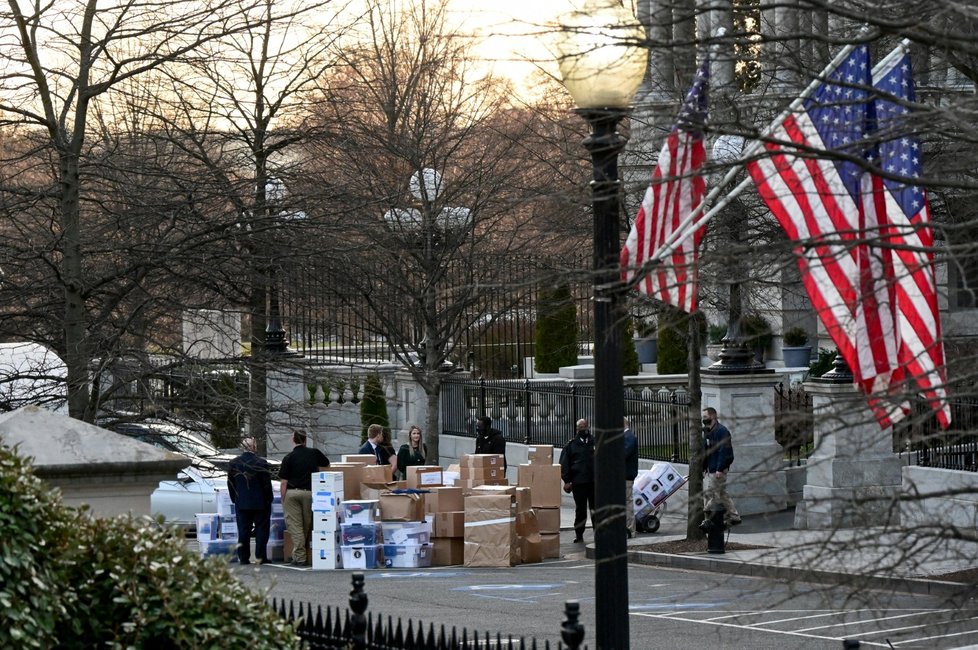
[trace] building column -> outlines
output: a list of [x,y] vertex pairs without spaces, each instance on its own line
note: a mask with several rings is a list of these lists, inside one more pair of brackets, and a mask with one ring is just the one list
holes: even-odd
[[892,433],[890,427],[882,431],[867,405],[864,397],[852,383],[830,383],[815,380],[804,383],[804,389],[812,396],[815,427],[815,450],[808,459],[806,482],[803,489],[803,499],[796,508],[795,528],[828,529],[882,525],[896,522],[899,513],[897,497],[902,483],[900,460],[892,450]]
[[773,373],[739,374],[716,374],[704,369],[701,378],[702,406],[716,408],[719,420],[731,431],[735,459],[728,476],[728,491],[741,515],[779,512],[787,509],[787,490],[783,448],[775,441],[774,388],[780,379]]

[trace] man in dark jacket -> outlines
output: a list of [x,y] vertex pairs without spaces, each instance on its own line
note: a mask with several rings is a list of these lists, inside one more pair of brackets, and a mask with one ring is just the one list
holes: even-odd
[[255,532],[255,555],[257,564],[264,564],[267,560],[266,552],[269,538],[271,509],[273,498],[270,469],[267,461],[256,454],[256,440],[249,437],[242,441],[243,453],[233,459],[229,464],[227,484],[231,500],[235,505],[236,520],[238,535],[238,559],[242,565],[250,564],[250,547],[252,526]]
[[717,412],[712,406],[703,410],[702,419],[704,435],[704,444],[706,455],[704,466],[705,477],[703,494],[705,511],[709,512],[713,504],[722,505],[725,509],[725,523],[729,526],[741,523],[741,519],[732,500],[727,492],[726,485],[727,473],[734,459],[731,435],[728,429],[718,422]]
[[377,465],[386,465],[391,464],[391,451],[383,444],[384,438],[384,428],[378,424],[372,424],[368,427],[367,436],[367,441],[365,441],[359,450],[359,454],[367,455],[368,454],[374,455]]
[[474,454],[499,454],[503,455],[504,461],[504,471],[507,466],[505,455],[506,451],[506,441],[501,432],[496,429],[491,427],[491,418],[487,416],[480,416],[477,421],[477,435]]
[[591,434],[587,420],[583,419],[577,421],[577,435],[563,447],[559,460],[564,491],[572,494],[576,505],[574,526],[576,535],[573,543],[583,543],[583,535],[589,513],[591,517],[592,530],[594,526],[593,513],[595,504],[594,465],[594,440]]
[[629,538],[633,537],[635,533],[635,524],[633,494],[633,484],[638,472],[638,444],[637,437],[631,428],[629,418],[625,417],[623,423],[626,482],[626,497],[625,504],[627,533]]

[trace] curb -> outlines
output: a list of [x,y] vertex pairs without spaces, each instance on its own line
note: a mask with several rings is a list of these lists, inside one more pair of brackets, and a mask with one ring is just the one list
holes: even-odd
[[[646,551],[628,550],[628,561],[635,564],[722,574],[826,584],[857,586],[868,589],[898,591],[912,594],[938,596],[966,599],[977,597],[976,586],[968,584],[919,578],[853,574],[786,566],[751,563],[736,559],[726,559],[714,555],[706,556],[669,554]],[[587,559],[595,559],[594,543],[585,546]]]

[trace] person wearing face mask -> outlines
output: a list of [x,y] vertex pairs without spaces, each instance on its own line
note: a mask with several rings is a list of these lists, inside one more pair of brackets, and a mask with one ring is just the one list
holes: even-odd
[[559,460],[564,491],[573,495],[576,509],[574,527],[576,535],[573,543],[584,543],[583,535],[590,512],[592,529],[594,525],[593,514],[595,503],[594,439],[589,429],[589,422],[585,419],[580,419],[576,424],[577,429],[576,436],[563,447]]
[[703,494],[705,511],[709,512],[713,504],[722,505],[725,509],[725,522],[728,527],[741,523],[741,518],[732,500],[727,492],[726,485],[728,471],[734,459],[734,455],[730,431],[725,426],[719,423],[716,410],[708,406],[703,412],[702,418],[704,443],[706,455],[704,466],[705,471]]

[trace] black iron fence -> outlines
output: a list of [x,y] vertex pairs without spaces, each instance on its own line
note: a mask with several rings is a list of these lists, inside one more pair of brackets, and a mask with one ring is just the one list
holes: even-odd
[[893,439],[894,451],[908,456],[910,463],[921,466],[974,472],[978,472],[978,398],[964,397],[950,400],[951,416],[951,426],[947,431],[941,429],[934,414],[926,403],[919,401],[914,403],[911,414],[893,428]]
[[812,397],[799,386],[789,386],[779,383],[775,388],[775,437],[777,442],[782,445],[786,457],[793,465],[798,465],[812,453],[814,445],[814,423]]
[[[433,625],[409,620],[406,624],[400,619],[377,617],[366,613],[368,597],[364,589],[364,573],[357,572],[352,575],[353,588],[349,598],[349,609],[342,613],[339,607],[316,608],[315,613],[311,605],[300,605],[297,610],[292,602],[273,602],[273,606],[282,617],[294,623],[299,636],[310,650],[536,650],[538,646],[536,639],[497,634],[470,632],[465,628],[447,630],[443,625],[436,631]],[[555,650],[581,650],[585,631],[579,620],[580,608],[578,601],[566,601],[565,606],[565,619],[560,628],[561,642],[556,642]],[[539,648],[549,650],[551,645],[548,639]]]
[[[587,355],[592,338],[591,265],[590,251],[583,251],[576,257],[553,260],[540,257],[513,256],[504,260],[487,257],[447,259],[435,297],[439,313],[455,314],[438,334],[455,341],[449,360],[486,378],[517,378],[525,376],[523,360],[533,356],[538,292],[563,282],[569,284],[577,313],[579,352]],[[391,346],[418,346],[426,333],[418,297],[424,294],[418,287],[398,287],[391,283],[380,285],[369,296],[359,286],[336,281],[349,274],[349,269],[337,267],[341,262],[327,257],[313,262],[303,257],[300,264],[285,264],[282,269],[282,320],[294,347],[310,358],[381,361],[391,359]],[[418,274],[405,273],[403,277],[420,278]],[[456,305],[465,303],[464,311],[455,310]]]
[[[487,413],[507,439],[526,444],[551,444],[560,448],[575,436],[576,421],[581,418],[591,420],[594,412],[594,386],[542,381],[470,380],[447,377],[442,384],[441,423],[443,434],[476,437],[475,418]],[[640,458],[682,463],[688,463],[689,407],[688,393],[684,390],[626,388],[624,409],[639,440]]]

